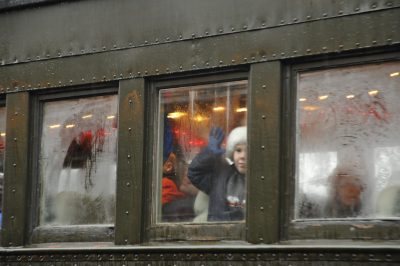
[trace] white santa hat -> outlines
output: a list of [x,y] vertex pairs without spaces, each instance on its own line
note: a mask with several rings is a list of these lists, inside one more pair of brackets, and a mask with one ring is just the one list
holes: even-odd
[[233,153],[237,144],[247,144],[247,127],[245,126],[241,126],[243,127],[238,127],[232,130],[229,135],[227,140],[226,149],[226,157],[227,157],[232,160],[233,160]]

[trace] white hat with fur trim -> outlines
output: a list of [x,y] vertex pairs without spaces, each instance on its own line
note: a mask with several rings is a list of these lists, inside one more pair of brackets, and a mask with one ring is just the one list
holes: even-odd
[[243,127],[238,127],[232,130],[229,135],[227,140],[226,149],[226,157],[227,157],[232,160],[233,160],[233,153],[236,145],[239,144],[247,144],[247,127],[245,126],[241,126]]

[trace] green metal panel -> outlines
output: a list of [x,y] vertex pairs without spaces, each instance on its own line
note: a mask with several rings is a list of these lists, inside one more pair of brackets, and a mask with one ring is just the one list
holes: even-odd
[[214,38],[197,39],[152,46],[112,51],[105,53],[86,55],[21,64],[0,67],[0,92],[65,86],[154,75],[166,74],[192,70],[205,69],[268,61],[337,52],[351,51],[363,48],[382,47],[400,43],[400,8],[390,10],[336,18],[273,28],[219,36]]
[[144,46],[232,33],[301,23],[316,20],[324,20],[334,17],[358,14],[399,7],[400,0],[377,1],[373,0],[354,0],[350,1],[338,0],[279,0],[254,0],[250,1],[232,0],[207,1],[181,0],[160,1],[156,0],[119,0],[118,2],[106,0],[83,0],[79,1],[64,1],[56,5],[48,5],[37,8],[12,11],[0,14],[0,61],[4,64],[16,64],[24,62],[82,54],[103,52],[112,50],[129,48],[135,46]]
[[142,210],[142,182],[143,178],[142,173],[143,160],[144,122],[144,79],[121,81],[119,91],[118,152],[117,185],[116,217],[115,232],[115,244],[137,244],[141,242]]
[[281,69],[280,62],[275,61],[251,65],[250,77],[249,130],[249,172],[247,204],[248,211],[247,220],[247,225],[248,231],[247,240],[252,243],[274,243],[279,241],[279,190],[280,134],[280,125],[281,117],[280,113],[281,99]]
[[5,176],[4,207],[2,237],[3,246],[19,246],[24,244],[28,203],[27,199],[28,191],[27,192],[29,178],[28,165],[29,129],[29,92],[21,92],[7,95],[7,102],[6,141],[7,145],[6,152],[5,170],[4,173]]

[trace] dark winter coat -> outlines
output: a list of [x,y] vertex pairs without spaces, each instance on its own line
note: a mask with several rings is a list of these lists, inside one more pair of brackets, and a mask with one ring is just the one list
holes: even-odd
[[234,165],[230,165],[221,155],[217,155],[213,153],[207,148],[206,148],[197,155],[189,166],[188,173],[188,177],[195,187],[209,195],[208,221],[234,221],[243,220],[245,215],[245,210],[244,206],[245,202],[245,182],[244,175],[239,173]]

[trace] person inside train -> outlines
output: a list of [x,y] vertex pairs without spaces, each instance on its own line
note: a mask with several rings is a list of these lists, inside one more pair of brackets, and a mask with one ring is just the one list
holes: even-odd
[[221,147],[225,134],[221,128],[213,127],[209,134],[208,144],[193,160],[189,166],[188,172],[188,176],[192,184],[209,196],[208,221],[236,221],[243,220],[245,216],[245,204],[246,200],[245,189],[245,178],[247,166],[247,127],[238,127],[232,130],[228,137],[226,146],[226,156],[229,160],[222,156],[225,152]]

